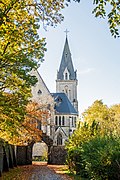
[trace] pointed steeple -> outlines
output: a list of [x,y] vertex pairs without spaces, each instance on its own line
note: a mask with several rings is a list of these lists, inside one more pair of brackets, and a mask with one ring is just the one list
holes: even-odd
[[[67,36],[66,34],[66,38],[63,52],[60,66],[57,76],[57,79],[60,80],[66,80],[64,79],[68,80],[67,79],[71,80],[75,80],[76,78],[76,71],[75,73],[73,65],[70,51],[68,41]],[[65,74],[68,74],[69,76],[70,77],[65,77]]]

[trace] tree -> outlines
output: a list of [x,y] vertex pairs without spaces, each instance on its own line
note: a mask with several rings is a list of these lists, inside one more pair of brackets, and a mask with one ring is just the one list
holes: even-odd
[[120,134],[120,128],[119,124],[120,120],[120,114],[119,116],[120,110],[120,104],[112,106],[109,109],[106,105],[105,106],[101,100],[97,100],[83,113],[83,117],[84,121],[90,124],[92,124],[94,120],[97,123],[99,123],[99,127],[101,128],[101,133],[111,133]]
[[46,49],[45,46],[45,40],[43,37],[41,40],[38,34],[39,25],[40,21],[45,22],[50,25],[56,24],[63,19],[62,15],[58,13],[63,7],[63,2],[53,1],[51,4],[51,1],[45,1],[23,0],[5,0],[7,1],[2,0],[0,3],[0,30],[1,34],[0,39],[0,84],[0,114],[1,120],[0,118],[1,128],[0,130],[4,135],[7,131],[9,135],[13,136],[15,132],[16,127],[19,127],[24,122],[24,118],[26,113],[26,105],[28,104],[31,93],[31,86],[35,84],[37,80],[35,77],[30,75],[30,72],[33,68],[38,69],[39,63],[43,61],[44,53]]
[[[30,71],[34,68],[37,69],[44,58],[44,53],[46,50],[45,46],[46,44],[44,38],[40,38],[38,34],[38,29],[40,29],[40,25],[42,21],[43,27],[47,25],[55,26],[63,20],[63,16],[60,12],[65,6],[68,1],[64,0],[60,1],[56,0],[46,0],[48,1],[36,0],[1,0],[0,3],[0,57],[0,111],[1,117],[0,121],[2,126],[2,131],[6,131],[6,129],[11,130],[11,124],[15,124],[15,119],[17,118],[17,125],[24,121],[24,116],[26,113],[26,106],[30,97],[31,85],[33,85],[37,82],[36,78],[30,75]],[[109,16],[110,29],[113,35],[118,35],[117,26],[119,23],[120,18],[119,15],[119,1],[109,0],[105,1],[94,1],[97,6],[94,12],[96,16],[100,16],[105,17],[104,9],[108,3],[113,7],[111,13],[108,14]],[[13,115],[14,113],[19,114],[17,117]],[[13,116],[16,118],[12,120]],[[13,134],[12,130],[10,134]],[[80,0],[75,0],[78,2]]]
[[[96,100],[83,114],[83,122],[80,122],[77,128],[73,134],[70,138],[68,143],[66,143],[66,147],[68,152],[67,162],[69,166],[73,173],[75,171],[81,175],[87,178],[93,178],[99,179],[98,177],[108,178],[108,177],[115,179],[119,178],[119,173],[120,163],[119,159],[120,141],[120,104],[112,106],[108,108],[106,105],[104,105],[102,101]],[[114,168],[115,169],[116,167],[117,171],[115,172]]]
[[93,11],[94,15],[95,13],[95,17],[105,18],[106,16],[108,21],[110,31],[113,37],[114,35],[115,39],[117,37],[119,37],[120,23],[120,0],[94,0],[93,2],[96,6],[94,10]]
[[[15,112],[13,107],[11,107],[12,113],[13,115],[10,120],[10,116],[4,116],[4,120],[2,123],[1,121],[0,136],[1,138],[10,143],[13,144],[19,145],[28,144],[32,142],[42,141],[41,140],[42,136],[42,132],[39,127],[38,127],[40,123],[44,125],[47,125],[47,121],[50,117],[51,115],[49,110],[47,106],[49,105],[41,103],[32,102],[32,101],[28,103],[26,107],[26,112],[24,115],[24,121],[19,124],[19,116],[21,116],[21,112]],[[6,121],[9,123],[9,124],[4,131],[3,127],[4,129],[4,121]],[[0,117],[3,116],[2,114]]]

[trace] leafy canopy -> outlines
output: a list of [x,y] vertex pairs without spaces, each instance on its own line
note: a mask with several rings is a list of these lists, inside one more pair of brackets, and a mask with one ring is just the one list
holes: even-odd
[[95,137],[99,135],[102,136],[107,135],[120,136],[120,104],[114,105],[109,108],[105,105],[103,103],[101,100],[96,100],[83,114],[83,122],[79,122],[77,129],[75,130],[73,134],[70,138],[68,143],[66,144],[67,150],[72,149],[76,147],[80,147],[83,143],[87,142]]
[[[26,114],[26,105],[28,104],[28,100],[31,95],[31,85],[33,85],[37,82],[36,78],[30,75],[30,71],[34,68],[37,69],[44,58],[44,53],[46,50],[45,46],[46,44],[44,38],[40,38],[38,34],[38,29],[40,29],[40,23],[45,27],[48,25],[55,26],[63,20],[63,16],[60,11],[65,8],[66,4],[70,2],[69,0],[45,0],[47,1],[39,0],[1,0],[0,3],[0,120],[1,126],[0,130],[2,133],[6,131],[11,135],[13,135],[16,128],[23,121]],[[96,6],[93,11],[96,17],[108,17],[108,21],[112,35],[116,37],[118,34],[118,28],[120,24],[120,17],[119,13],[120,11],[119,0],[94,0],[93,2]],[[110,6],[108,14],[106,9],[107,5]],[[72,0],[74,1],[81,2],[78,0]]]
[[24,121],[27,113],[26,108],[27,105],[31,96],[31,86],[35,84],[37,80],[35,77],[30,75],[30,72],[33,68],[36,69],[38,68],[40,63],[43,61],[44,55],[45,50],[46,52],[45,43],[45,38],[40,38],[38,34],[38,30],[40,26],[41,21],[50,25],[56,24],[60,22],[63,18],[59,12],[63,7],[63,1],[59,2],[60,1],[45,1],[23,0],[1,0],[0,3],[0,126],[0,133],[1,137],[8,139],[7,137],[18,135],[16,131],[21,125]]
[[120,116],[120,104],[114,105],[110,107],[105,106],[102,101],[96,100],[83,114],[83,122],[79,123],[77,128],[66,144],[66,148],[68,153],[67,159],[67,163],[71,172],[75,172],[85,178],[90,179],[119,179],[120,171]]

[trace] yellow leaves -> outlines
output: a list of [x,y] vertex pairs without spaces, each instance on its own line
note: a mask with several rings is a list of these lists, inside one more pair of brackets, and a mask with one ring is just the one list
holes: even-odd
[[40,20],[45,21],[49,23],[57,23],[61,21],[61,17],[57,11],[62,8],[64,1],[48,1],[50,0],[44,1],[24,0],[20,1],[16,0],[2,0],[0,3],[1,14],[0,25],[0,30],[1,34],[0,41],[0,53],[1,62],[0,66],[1,70],[0,79],[2,83],[2,87],[0,91],[0,104],[0,124],[0,135],[8,141],[19,142],[23,142],[27,141],[26,138],[27,136],[30,141],[39,137],[35,134],[40,134],[40,132],[37,128],[38,121],[42,121],[46,118],[45,124],[50,115],[46,108],[46,105],[33,103],[26,106],[31,95],[30,90],[31,84],[34,84],[32,79],[29,75],[30,70],[33,68],[37,68],[38,64],[43,60],[45,48],[45,39],[39,39],[38,30],[39,26],[38,23]]
[[[35,102],[29,102],[26,107],[26,114],[21,122],[21,124],[20,125],[15,117],[18,116],[17,112],[13,109],[12,114],[13,112],[13,117],[10,118],[8,115],[2,114],[0,116],[5,121],[1,122],[0,137],[12,144],[21,145],[29,143],[33,141],[41,141],[42,133],[43,132],[39,129],[38,128],[38,124],[40,121],[43,126],[46,122],[46,121],[48,117],[49,119],[50,115],[46,108],[46,105],[40,104],[42,105],[40,105]],[[12,97],[8,94],[7,93],[8,98],[10,98]],[[14,124],[10,126],[10,122]],[[5,123],[8,122],[8,124]],[[7,132],[9,131],[9,133]],[[8,128],[8,131],[7,130]]]
[[115,105],[109,108],[105,105],[101,102],[103,101],[95,101],[92,105],[92,106],[87,109],[83,114],[83,118],[85,122],[89,123],[91,125],[93,121],[97,121],[95,122],[99,123],[99,126],[101,130],[100,129],[102,135],[103,134],[107,133],[112,134],[120,134],[120,105]]

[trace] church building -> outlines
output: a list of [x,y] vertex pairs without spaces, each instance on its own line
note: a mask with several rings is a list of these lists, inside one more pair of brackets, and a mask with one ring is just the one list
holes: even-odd
[[54,97],[55,105],[55,113],[54,117],[55,127],[54,144],[55,145],[64,145],[65,143],[71,135],[76,128],[76,122],[78,115],[78,109],[77,90],[77,75],[76,71],[74,71],[73,63],[72,62],[71,53],[69,48],[68,39],[66,35],[65,45],[64,46],[61,62],[60,65],[58,73],[57,71],[56,89],[56,93],[53,93],[52,96]]
[[47,120],[47,125],[42,124],[40,128],[44,131],[42,132],[46,133],[53,141],[53,145],[56,146],[64,146],[66,141],[67,141],[76,128],[76,123],[78,116],[78,110],[77,89],[77,82],[78,84],[77,77],[77,71],[74,70],[70,49],[69,47],[67,35],[66,36],[66,37],[63,51],[59,69],[57,73],[56,86],[56,92],[54,93],[50,93],[45,83],[40,75],[38,71],[32,71],[32,75],[34,75],[37,77],[38,81],[36,85],[32,87],[32,93],[33,95],[32,100],[34,101],[41,102],[41,101],[46,103],[47,102],[49,106],[49,109],[52,109],[51,117]]

